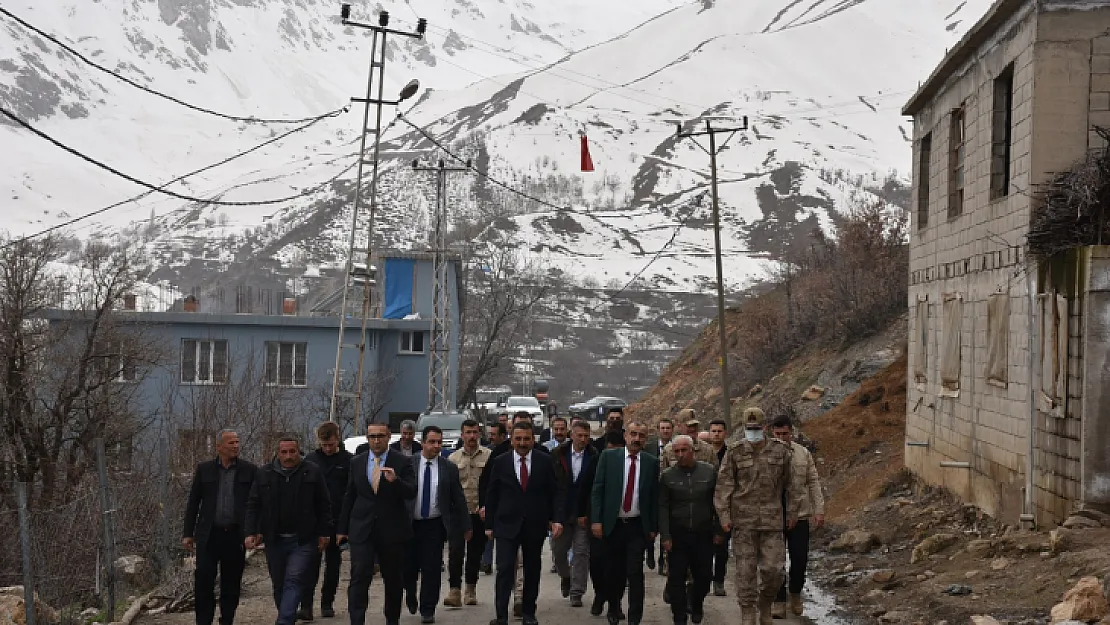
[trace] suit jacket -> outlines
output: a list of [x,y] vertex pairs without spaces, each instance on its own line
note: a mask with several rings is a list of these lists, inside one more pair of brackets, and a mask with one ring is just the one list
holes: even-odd
[[[603,535],[608,536],[616,526],[619,512],[622,506],[624,497],[624,467],[626,448],[607,450],[600,455],[591,493],[591,523],[601,523],[603,527]],[[645,536],[658,531],[658,495],[659,461],[655,456],[641,452],[638,456],[636,477],[639,483],[639,508],[642,525]]]
[[[418,441],[414,440],[411,447],[413,455],[413,457],[417,456],[422,450],[422,444]],[[402,451],[401,447],[401,443],[399,440],[394,442],[389,445],[389,449],[400,453]]]
[[398,452],[387,450],[384,466],[395,470],[397,480],[390,482],[382,476],[376,495],[372,489],[367,471],[370,454],[366,453],[355,456],[351,462],[350,478],[337,524],[337,535],[347,535],[351,543],[364,543],[369,541],[373,532],[386,543],[402,543],[412,538],[411,514],[408,501],[416,496],[417,484],[411,460]]
[[[437,457],[438,484],[437,497],[440,516],[449,537],[454,536],[461,536],[471,529],[471,521],[457,466],[441,455]],[[424,457],[421,453],[410,458],[418,486],[423,477],[421,466]],[[416,498],[419,493],[419,488],[409,502],[408,508],[411,518],[415,518],[416,508],[420,503]]]
[[556,476],[566,493],[566,506],[564,512],[567,522],[572,522],[580,516],[585,516],[586,506],[581,504],[581,494],[586,478],[590,471],[590,467],[595,464],[598,456],[596,449],[588,443],[583,453],[582,466],[577,480],[573,480],[572,453],[572,443],[568,441],[554,450],[551,455],[555,463]]
[[[203,546],[210,535],[215,517],[220,479],[218,459],[199,463],[195,470],[187,502],[183,527],[183,537],[194,537],[198,546]],[[257,466],[239,457],[236,468],[234,502],[234,521],[239,528],[240,540],[246,536],[243,532],[245,527],[246,505],[257,470]]]
[[657,437],[645,444],[643,451],[652,455],[658,458],[660,458],[666,443],[664,443]]
[[492,466],[486,500],[486,517],[487,527],[492,529],[495,537],[512,539],[523,533],[532,538],[541,538],[547,535],[549,522],[562,523],[565,516],[565,490],[560,486],[555,474],[554,463],[550,455],[533,450],[527,490],[523,490],[515,472],[518,455],[515,451],[501,455],[490,462]]
[[[513,450],[511,439],[507,438],[505,441],[491,448],[491,456],[479,478],[479,507],[485,507],[485,499],[488,488],[494,460],[501,455],[511,452]],[[551,451],[539,444],[533,446],[533,451],[539,451],[549,455]]]

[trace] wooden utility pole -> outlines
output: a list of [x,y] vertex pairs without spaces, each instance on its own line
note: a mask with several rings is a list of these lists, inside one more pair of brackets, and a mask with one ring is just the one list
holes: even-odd
[[115,622],[116,593],[115,556],[115,542],[113,518],[114,511],[111,507],[105,443],[104,438],[97,438],[95,442],[101,507],[101,522],[103,533],[103,541],[104,563],[106,571],[107,602],[105,607],[107,622]]
[[[731,404],[729,388],[727,340],[721,243],[717,167],[717,154],[724,149],[735,134],[748,129],[748,119],[745,115],[742,126],[731,128],[714,128],[709,120],[705,120],[705,130],[686,133],[682,132],[682,123],[678,124],[677,136],[681,139],[708,135],[710,146],[708,150],[695,141],[696,145],[710,156],[712,207],[715,241],[715,253],[717,284],[717,298],[719,337],[719,362],[721,381],[721,418],[731,423]],[[716,142],[716,135],[722,133],[730,134],[719,148]]]

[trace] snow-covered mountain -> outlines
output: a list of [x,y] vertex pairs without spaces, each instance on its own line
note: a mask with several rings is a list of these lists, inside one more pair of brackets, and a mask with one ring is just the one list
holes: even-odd
[[[718,158],[728,273],[735,287],[760,270],[761,258],[780,253],[812,227],[827,227],[853,196],[881,188],[890,170],[908,172],[908,129],[897,110],[920,79],[988,4],[988,0],[702,0],[688,4],[673,0],[527,2],[523,0],[414,0],[354,6],[354,15],[373,22],[378,7],[390,11],[393,27],[410,28],[417,15],[430,20],[427,40],[391,39],[386,93],[416,76],[426,88],[408,118],[503,182],[570,211],[559,211],[518,197],[482,179],[453,184],[455,218],[479,222],[501,216],[496,231],[574,277],[615,284],[629,279],[656,255],[639,284],[688,291],[712,275],[707,156],[692,140],[675,138],[676,122],[688,131],[750,119],[750,130],[738,134]],[[339,23],[337,4],[314,0],[148,0],[24,2],[4,7],[108,67],[144,85],[217,111],[264,117],[304,117],[340,107],[364,88],[370,36]],[[124,205],[77,226],[76,232],[109,234],[127,223],[142,223],[154,249],[171,251],[179,264],[201,257],[229,262],[243,253],[328,265],[344,253],[360,110],[318,124],[242,159],[169,187],[182,194],[244,202],[284,197],[336,178],[313,195],[291,202],[249,207],[196,206],[156,194]],[[0,103],[55,138],[134,177],[158,184],[268,139],[291,126],[234,122],[186,109],[96,72],[4,15],[0,17]],[[9,125],[4,134],[1,226],[16,232],[34,231],[144,191]],[[431,181],[401,165],[434,147],[423,135],[396,121],[385,134],[381,235],[390,245],[420,245],[426,238]],[[597,171],[579,173],[579,132],[587,132]]]

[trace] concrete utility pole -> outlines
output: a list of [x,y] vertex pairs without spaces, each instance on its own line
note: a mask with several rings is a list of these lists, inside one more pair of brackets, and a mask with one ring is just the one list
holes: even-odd
[[447,167],[442,159],[436,167],[421,167],[418,160],[413,160],[413,170],[436,173],[436,196],[435,223],[432,245],[435,279],[434,314],[430,345],[428,392],[429,411],[446,412],[456,409],[454,398],[450,396],[451,386],[450,372],[451,342],[451,306],[448,272],[448,253],[446,241],[447,225],[447,174],[452,173],[470,173],[472,163],[468,160],[465,167]]
[[[721,402],[722,418],[730,422],[731,403],[729,389],[727,338],[725,322],[725,309],[719,209],[717,167],[717,154],[726,147],[728,143],[737,132],[748,130],[748,119],[745,115],[742,126],[733,128],[714,128],[709,120],[705,120],[705,131],[682,133],[682,123],[678,124],[677,135],[680,139],[708,135],[710,146],[708,150],[695,141],[695,144],[710,156],[712,205],[715,241],[715,254],[717,281],[717,298],[720,351],[719,361],[721,380]],[[716,143],[716,134],[728,133],[728,136],[719,148]]]
[[[351,100],[365,105],[360,141],[354,201],[341,307],[338,342],[329,415],[329,421],[336,421],[337,405],[341,400],[350,400],[353,404],[355,434],[363,430],[361,418],[366,349],[369,339],[368,332],[369,320],[372,316],[371,296],[376,283],[376,269],[372,264],[373,253],[372,248],[376,214],[382,110],[384,106],[395,106],[417,94],[419,82],[413,79],[401,91],[396,100],[384,100],[384,79],[387,56],[386,39],[389,33],[422,40],[426,31],[427,21],[419,18],[416,32],[412,33],[387,28],[390,15],[385,11],[379,12],[377,25],[351,20],[351,4],[341,4],[342,25],[368,29],[373,32],[369,73],[365,97]],[[358,351],[357,371],[350,391],[341,390],[341,382],[344,350]],[[358,243],[362,213],[364,165],[372,165],[367,221],[364,246]],[[349,318],[356,316],[348,305],[361,299],[361,331],[358,339],[353,341],[346,336]],[[367,138],[373,136],[372,156],[367,159]],[[372,126],[370,114],[372,106],[377,112]]]

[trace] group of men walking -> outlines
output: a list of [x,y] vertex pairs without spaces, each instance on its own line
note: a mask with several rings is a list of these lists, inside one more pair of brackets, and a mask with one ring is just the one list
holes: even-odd
[[[711,421],[708,441],[698,440],[700,426],[691,409],[677,415],[686,432],[674,437],[674,421],[665,417],[657,426],[658,437],[649,444],[646,424],[636,421],[625,424],[620,409],[609,413],[604,435],[592,440],[589,421],[554,417],[551,441],[541,444],[527,412],[498,424],[490,447],[483,446],[478,422],[463,422],[460,447],[444,459],[441,430],[433,425],[423,430],[418,448],[410,438],[405,450],[390,446],[387,424],[368,425],[366,451],[353,456],[341,448],[339,427],[327,422],[317,429],[319,448],[303,457],[296,439],[282,438],[273,461],[259,468],[239,458],[239,439],[233,431],[220,431],[216,459],[197,465],[186,511],[183,545],[196,552],[196,625],[212,625],[215,617],[215,577],[220,568],[220,625],[233,625],[247,549],[264,545],[280,625],[313,620],[315,590],[323,563],[320,615],[334,617],[342,545],[349,544],[350,574],[347,601],[350,625],[364,625],[372,577],[382,576],[385,624],[399,625],[403,604],[424,623],[434,623],[441,592],[444,545],[448,546],[448,589],[442,605],[455,608],[478,604],[477,586],[490,541],[496,561],[493,625],[507,625],[510,609],[528,625],[536,625],[544,542],[549,540],[563,595],[573,608],[583,606],[588,584],[594,593],[589,612],[613,625],[641,623],[645,598],[644,562],[668,577],[665,595],[675,624],[701,623],[710,587],[721,596],[731,541],[741,625],[767,625],[787,604],[800,615],[810,526],[823,524],[823,499],[811,455],[791,439],[794,426],[784,417],[766,425],[758,407],[742,414],[743,437],[726,443],[727,422]],[[791,564],[788,585],[784,573],[788,544]]]

